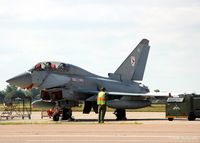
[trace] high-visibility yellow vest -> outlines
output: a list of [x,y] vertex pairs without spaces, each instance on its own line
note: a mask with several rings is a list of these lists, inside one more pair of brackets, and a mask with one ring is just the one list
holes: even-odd
[[106,103],[105,92],[102,91],[98,93],[97,101],[97,105],[105,105]]

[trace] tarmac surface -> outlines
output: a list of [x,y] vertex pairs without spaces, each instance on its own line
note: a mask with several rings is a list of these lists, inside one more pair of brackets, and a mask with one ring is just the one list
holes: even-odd
[[72,113],[76,120],[74,122],[64,121],[55,122],[48,118],[41,119],[41,115],[40,112],[34,112],[31,120],[25,118],[25,120],[15,118],[7,120],[5,119],[0,120],[0,143],[23,143],[21,142],[30,143],[64,143],[68,142],[77,143],[91,143],[95,142],[112,143],[165,143],[200,143],[200,119],[193,121],[187,121],[187,119],[176,119],[173,121],[168,121],[165,117],[165,113],[161,112],[127,112],[128,121],[115,121],[115,116],[110,112],[106,112],[105,124],[97,124],[97,114],[91,113],[93,114],[85,115],[79,112]]

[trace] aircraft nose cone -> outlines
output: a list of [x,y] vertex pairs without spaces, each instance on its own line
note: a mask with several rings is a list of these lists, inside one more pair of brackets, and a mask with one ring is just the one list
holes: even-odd
[[15,85],[22,88],[27,88],[31,86],[32,85],[32,81],[31,74],[29,73],[25,73],[21,74],[10,79],[5,82],[8,82],[10,84]]

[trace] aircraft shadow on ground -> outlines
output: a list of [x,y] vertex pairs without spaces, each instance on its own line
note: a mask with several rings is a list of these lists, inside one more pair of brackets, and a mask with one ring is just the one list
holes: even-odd
[[[113,122],[111,121],[116,122],[123,122],[138,121],[168,121],[168,119],[164,118],[163,119],[157,118],[148,118],[150,119],[146,118],[141,118],[139,119],[133,119],[121,120],[109,119],[105,119],[105,122]],[[98,119],[75,119],[75,121],[69,121],[72,122],[89,122],[87,123],[92,122],[98,122]],[[174,121],[189,121],[186,119],[182,118],[180,119],[174,119]],[[195,121],[200,121],[200,119],[196,119]]]
[[[136,121],[163,121],[168,119],[155,119],[157,118],[153,119],[152,118],[150,119],[133,119],[121,120],[109,119],[105,119],[105,122],[108,122],[106,121],[111,122],[113,121],[117,122],[121,122]],[[71,122],[98,122],[98,119],[74,119],[76,120]]]

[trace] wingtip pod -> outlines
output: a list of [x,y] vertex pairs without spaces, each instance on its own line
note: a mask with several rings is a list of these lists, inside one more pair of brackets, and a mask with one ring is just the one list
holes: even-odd
[[140,43],[141,44],[149,45],[147,44],[149,44],[149,40],[147,39],[142,39]]

